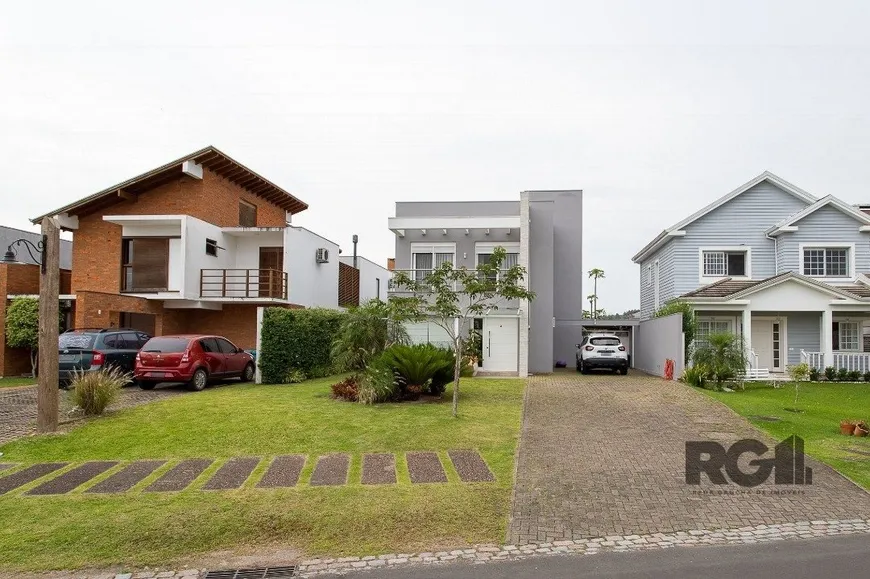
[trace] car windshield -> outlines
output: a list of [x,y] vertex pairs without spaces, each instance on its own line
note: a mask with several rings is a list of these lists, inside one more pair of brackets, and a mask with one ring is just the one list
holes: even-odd
[[91,334],[77,333],[64,333],[59,336],[59,349],[92,349],[95,341],[95,335]]
[[613,337],[599,337],[597,338],[593,338],[589,341],[594,345],[599,346],[619,346],[621,343],[619,338]]
[[179,353],[184,352],[188,345],[189,340],[185,338],[157,337],[149,340],[142,349],[145,352],[174,353]]

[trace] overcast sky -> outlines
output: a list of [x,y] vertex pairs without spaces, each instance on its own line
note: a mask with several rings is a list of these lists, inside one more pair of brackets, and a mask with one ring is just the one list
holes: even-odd
[[27,219],[97,191],[211,143],[309,203],[311,208],[293,220],[349,248],[352,233],[360,234],[360,253],[382,264],[395,250],[387,222],[397,200],[514,199],[525,189],[583,188],[584,268],[601,267],[607,276],[599,285],[600,306],[613,313],[638,306],[638,268],[629,259],[658,232],[767,169],[818,196],[834,194],[851,203],[870,201],[870,61],[867,2],[664,1],[649,2],[440,1],[168,2],[5,2],[0,24],[0,224],[27,228]]

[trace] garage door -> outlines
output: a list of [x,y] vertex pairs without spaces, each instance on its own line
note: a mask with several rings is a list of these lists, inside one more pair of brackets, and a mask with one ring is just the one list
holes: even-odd
[[483,327],[483,370],[495,372],[516,372],[518,368],[518,318],[484,318]]
[[440,347],[452,347],[452,341],[449,335],[445,329],[432,322],[419,322],[417,323],[407,323],[405,327],[410,339],[413,344],[419,344],[430,343]]

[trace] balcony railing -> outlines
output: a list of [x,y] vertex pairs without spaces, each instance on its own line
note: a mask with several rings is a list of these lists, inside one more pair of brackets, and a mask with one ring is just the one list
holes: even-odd
[[843,368],[849,371],[858,371],[862,373],[867,372],[870,368],[870,352],[840,352],[836,351],[832,353],[833,360],[829,363],[826,362],[824,353],[820,352],[809,352],[801,350],[801,362],[805,362],[812,368],[823,370],[827,366],[832,366],[837,370]]
[[204,298],[265,298],[286,300],[288,289],[288,273],[272,269],[201,269],[200,296]]
[[[421,284],[423,290],[425,291],[427,288],[425,281],[428,275],[432,273],[433,269],[404,269],[400,270],[393,270],[397,273],[401,272],[404,273],[413,280]],[[388,291],[395,293],[408,293],[409,290],[405,287],[396,287],[393,279],[391,279],[388,286]],[[501,270],[496,274],[496,278],[504,273],[509,270]],[[457,289],[456,284],[455,283],[453,289]]]

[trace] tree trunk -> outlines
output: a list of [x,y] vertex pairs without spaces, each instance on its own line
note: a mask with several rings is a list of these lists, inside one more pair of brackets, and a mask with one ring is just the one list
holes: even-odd
[[32,368],[31,374],[31,378],[36,379],[37,377],[38,352],[37,348],[31,348],[30,353],[31,368]]
[[454,373],[454,384],[452,404],[452,416],[457,418],[460,379],[462,360],[462,355],[461,338],[457,337],[454,343],[455,362]]
[[598,310],[597,305],[598,301],[597,292],[597,279],[598,279],[597,275],[593,278],[594,280],[594,288],[593,292],[594,298],[593,319],[597,319],[598,315],[597,312]]
[[45,249],[40,277],[39,302],[39,339],[38,364],[39,372],[37,402],[37,432],[53,432],[57,430],[59,408],[58,383],[59,285],[60,270],[59,265],[59,248],[60,244],[59,229],[55,221],[48,216],[42,219],[42,231],[45,241]]

